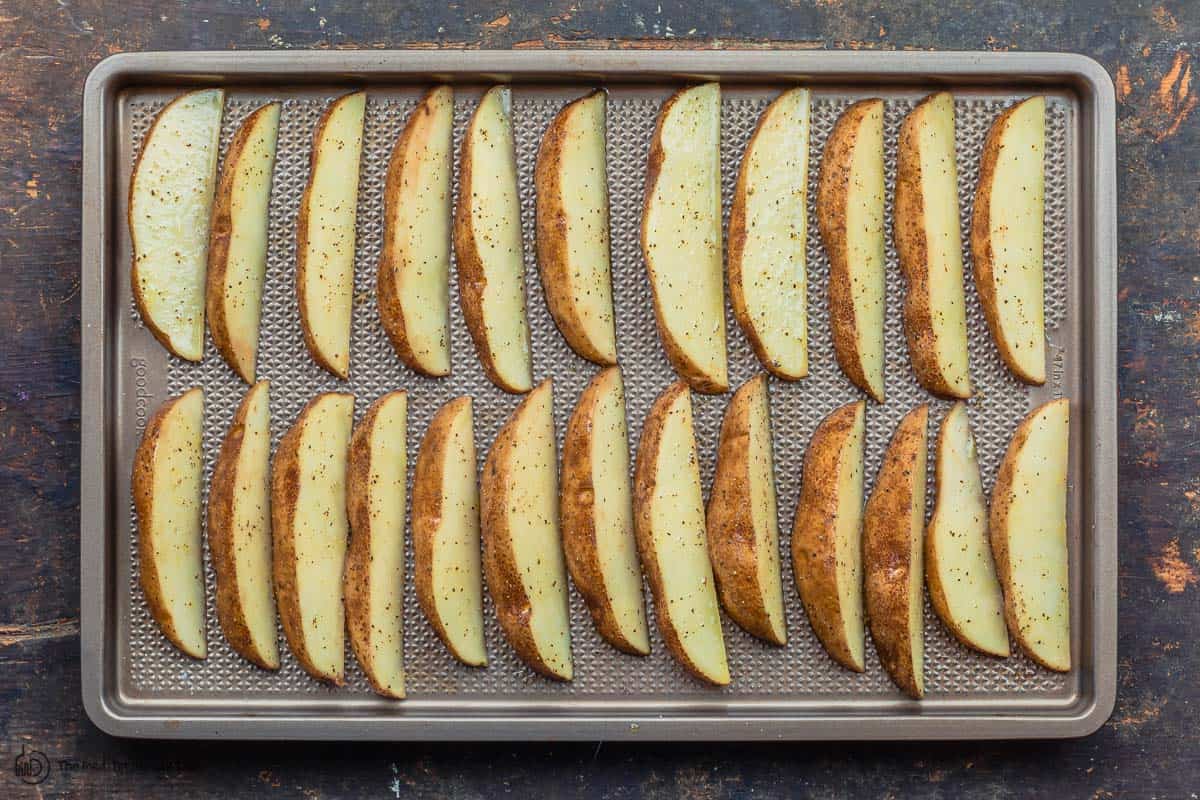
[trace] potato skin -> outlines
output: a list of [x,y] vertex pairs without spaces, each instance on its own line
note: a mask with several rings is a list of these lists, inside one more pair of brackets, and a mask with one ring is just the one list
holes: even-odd
[[974,277],[985,319],[1000,354],[1009,370],[1020,380],[1029,385],[1044,385],[1046,378],[1028,374],[1013,355],[1013,348],[1005,336],[999,320],[999,309],[994,284],[994,257],[990,236],[990,204],[996,167],[1002,150],[1001,136],[1009,120],[1026,100],[1012,105],[998,116],[989,131],[982,150],[978,182],[974,199],[970,237]]
[[[911,574],[910,511],[915,491],[925,492],[925,484],[913,488],[909,484],[913,463],[920,449],[925,448],[928,406],[923,404],[911,411],[901,420],[885,455],[864,513],[864,559],[866,611],[872,638],[883,666],[899,688],[915,700],[924,696],[913,665],[908,624],[908,585]],[[924,581],[920,580],[917,590],[923,593]]]
[[847,669],[862,673],[866,666],[856,662],[844,632],[843,617],[837,585],[836,521],[837,515],[838,472],[841,446],[852,431],[861,401],[855,401],[836,409],[821,422],[814,433],[804,460],[802,488],[794,520],[791,544],[793,570],[801,600],[814,633],[832,658]]
[[371,643],[372,636],[370,594],[371,538],[373,534],[370,507],[371,469],[371,449],[373,430],[379,411],[387,401],[396,396],[407,396],[405,391],[401,390],[387,393],[373,402],[364,417],[352,432],[348,454],[346,480],[346,507],[351,533],[347,549],[343,580],[346,628],[353,652],[374,692],[393,699],[404,699],[404,693],[392,691],[382,682],[377,679]]
[[555,170],[567,137],[566,128],[574,108],[580,103],[605,92],[597,89],[563,108],[548,127],[540,144],[535,170],[537,212],[536,219],[536,247],[541,280],[552,317],[567,343],[581,357],[603,366],[614,365],[616,361],[594,345],[588,336],[576,307],[568,278],[571,262],[567,239],[567,219],[561,185]]
[[836,358],[842,370],[851,382],[879,403],[885,402],[883,395],[872,390],[858,352],[855,333],[857,326],[849,268],[845,209],[851,180],[851,163],[861,119],[874,109],[883,106],[880,98],[870,98],[854,103],[840,116],[827,140],[820,167],[816,208],[819,232],[830,263],[829,295],[830,321]]
[[198,654],[187,649],[179,636],[168,608],[153,556],[153,548],[149,537],[142,534],[144,521],[151,521],[153,513],[153,501],[154,455],[166,417],[177,402],[190,392],[200,390],[195,388],[167,400],[149,419],[134,457],[132,480],[132,492],[139,532],[138,541],[139,572],[140,584],[152,616],[169,641],[183,653],[202,661],[206,654]]
[[946,379],[938,363],[937,342],[933,333],[933,320],[936,313],[931,304],[929,284],[928,245],[923,221],[925,213],[919,145],[920,125],[925,106],[941,93],[935,93],[924,98],[906,117],[899,132],[897,155],[897,172],[894,199],[894,240],[907,287],[904,306],[904,327],[912,369],[918,381],[927,391],[944,398],[966,398],[970,396],[969,387],[965,394],[958,391]]
[[256,646],[244,616],[237,578],[237,553],[234,541],[234,503],[238,472],[238,464],[244,440],[246,421],[254,394],[269,387],[269,381],[260,381],[248,390],[237,410],[219,452],[210,486],[208,506],[207,532],[211,555],[216,577],[218,619],[226,640],[237,653],[263,669],[276,670],[280,667],[279,661],[270,661]]
[[734,394],[724,416],[719,438],[717,467],[706,510],[706,531],[708,548],[721,605],[735,622],[753,635],[776,645],[784,646],[771,624],[758,579],[757,544],[755,533],[748,474],[750,451],[749,407],[754,401],[758,386],[766,383],[766,375],[761,373],[745,384]]
[[393,260],[391,248],[386,245],[393,238],[392,227],[395,223],[395,210],[401,202],[403,172],[410,148],[416,136],[423,132],[420,124],[423,118],[434,113],[433,104],[436,93],[450,90],[443,86],[428,90],[411,113],[402,132],[392,150],[386,175],[384,197],[384,241],[377,270],[377,294],[381,323],[397,355],[406,366],[423,375],[430,377],[444,377],[449,371],[440,372],[432,369],[422,361],[409,342],[406,323],[395,274],[397,266]]

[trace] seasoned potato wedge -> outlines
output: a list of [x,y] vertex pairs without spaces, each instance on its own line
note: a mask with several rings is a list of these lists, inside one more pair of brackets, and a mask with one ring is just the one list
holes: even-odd
[[535,174],[537,201],[537,251],[541,277],[549,309],[565,339],[578,355],[601,365],[616,364],[617,357],[610,260],[609,203],[606,166],[606,92],[598,90],[565,106],[548,128],[540,145]]
[[1031,412],[1016,430],[998,474],[992,496],[990,523],[991,542],[1004,592],[1005,615],[1009,631],[1025,653],[1045,668],[1066,673],[1071,667],[1070,602],[1066,512],[1070,406],[1068,398],[1048,402]]
[[713,685],[728,685],[730,677],[712,568],[707,548],[705,514],[693,425],[690,392],[686,381],[679,381],[666,388],[651,407],[644,424],[635,467],[634,510],[635,529],[642,565],[652,590],[659,629],[670,652],[693,675]]
[[203,357],[206,272],[208,257],[210,223],[218,157],[220,125],[224,106],[224,91],[217,88],[190,92],[175,99],[157,115],[144,140],[129,181],[128,221],[133,252],[132,271],[132,293],[145,326],[168,351],[185,360],[200,361]]
[[206,658],[205,597],[201,534],[201,486],[203,471],[202,431],[204,395],[199,387],[169,400],[149,419],[134,458],[132,490],[138,525],[139,578],[150,612],[167,638],[181,651],[197,659]]
[[270,436],[269,381],[260,381],[248,390],[238,409],[222,444],[215,466],[208,499],[208,538],[216,575],[218,618],[225,637],[235,651],[251,662],[265,669],[279,669],[280,661],[277,637],[276,610],[272,581],[272,536],[270,514]]
[[599,633],[605,640],[624,652],[643,655],[651,652],[642,591],[642,581],[634,532],[624,389],[620,368],[613,366],[599,373],[583,392],[568,425],[563,448],[560,505],[564,549],[570,574],[586,603]]
[[784,645],[787,638],[780,563],[778,518],[771,427],[766,374],[760,374],[743,385],[733,396],[727,408],[721,429],[715,475],[706,514],[708,547],[721,603],[730,617],[748,632],[773,644]]
[[901,421],[886,452],[864,513],[864,552],[866,609],[873,641],[884,667],[898,687],[911,697],[919,699],[924,695],[923,566],[923,537],[925,518],[926,438],[928,406],[921,405],[909,412]]
[[658,329],[668,358],[676,372],[698,391],[718,394],[728,389],[722,261],[720,142],[720,84],[709,83],[681,90],[663,104],[650,147],[641,234],[642,248],[653,293]]

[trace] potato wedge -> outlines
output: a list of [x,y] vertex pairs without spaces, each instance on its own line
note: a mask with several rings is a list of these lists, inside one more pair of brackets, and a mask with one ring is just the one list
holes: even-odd
[[348,533],[346,506],[346,481],[348,448],[353,420],[353,394],[324,393],[312,399],[277,446],[272,471],[271,502],[273,534],[273,576],[280,617],[289,647],[302,667],[315,678],[338,685],[344,684],[344,611],[342,582]]
[[365,111],[365,92],[354,92],[334,100],[325,111],[314,132],[309,180],[301,200],[297,224],[297,292],[301,324],[306,345],[316,363],[339,378],[348,379],[354,281],[355,237],[359,171]]
[[608,367],[593,378],[581,396],[568,425],[563,446],[560,502],[563,542],[569,572],[586,603],[600,636],[623,652],[642,655],[651,652],[634,530],[624,387],[620,368]]
[[1031,412],[1016,430],[1000,468],[993,491],[990,518],[991,543],[1004,592],[1005,614],[1008,629],[1023,651],[1037,663],[1051,670],[1066,672],[1071,669],[1070,601],[1066,511],[1070,406],[1068,398],[1048,402]]
[[829,300],[833,340],[838,363],[849,380],[879,403],[884,403],[884,342],[885,290],[883,100],[874,97],[851,105],[838,119],[825,146],[820,169],[817,204],[818,227],[830,264]]
[[537,672],[554,679],[568,681],[573,677],[569,612],[564,558],[559,530],[557,471],[551,382],[548,378],[524,399],[500,431],[488,455],[481,483],[481,519],[484,567],[488,586],[502,630],[518,655]]
[[245,119],[229,146],[214,199],[208,257],[206,304],[209,327],[215,347],[232,369],[249,384],[255,383],[262,294],[267,265],[268,216],[281,104],[273,101],[260,107]]
[[681,380],[666,388],[651,407],[644,424],[635,466],[634,511],[635,529],[642,566],[652,589],[658,627],[669,650],[691,675],[714,685],[728,685],[730,678],[714,580],[706,538],[705,512],[693,426],[689,384]]
[[445,404],[432,419],[418,453],[413,484],[412,523],[416,593],[422,611],[441,640],[458,660],[470,666],[487,666],[488,660],[484,636],[479,500],[471,398],[465,395]]
[[343,584],[346,623],[352,649],[372,688],[382,696],[397,699],[405,697],[405,676],[403,660],[403,597],[405,576],[404,541],[407,470],[406,430],[407,393],[395,390],[375,400],[350,438],[346,483],[346,505],[351,534],[346,557]]
[[815,430],[804,460],[802,488],[794,521],[791,544],[792,563],[799,593],[814,632],[834,661],[855,672],[865,672],[865,626],[863,606],[863,525],[865,402],[860,400],[840,407],[826,417]]
[[216,575],[218,618],[226,639],[237,653],[261,668],[275,670],[280,666],[272,575],[272,536],[270,514],[270,436],[269,381],[260,381],[248,390],[236,413],[220,449],[211,481],[208,504],[208,538]]
[[719,439],[717,465],[706,513],[707,542],[721,604],[733,620],[753,635],[777,645],[785,645],[787,637],[780,562],[778,517],[771,427],[766,374],[760,374],[743,384],[733,396],[726,410]]
[[609,204],[606,164],[606,92],[598,90],[565,106],[547,129],[540,146],[535,173],[537,204],[537,250],[541,279],[551,313],[568,344],[580,356],[601,365],[617,364],[615,323],[611,282]]
[[924,696],[923,565],[923,536],[925,520],[926,440],[928,406],[921,405],[908,413],[900,422],[886,452],[864,513],[864,553],[866,609],[872,637],[884,668],[899,688],[915,700]]
[[730,296],[735,316],[763,366],[780,379],[797,380],[808,375],[806,241],[810,92],[799,87],[784,92],[765,110],[743,156],[729,221],[728,266]]
[[699,392],[720,393],[728,390],[722,259],[720,143],[720,84],[709,83],[680,90],[663,104],[650,148],[641,235],[642,249],[654,298],[657,325],[667,357],[677,373]]
[[987,323],[1004,362],[1017,378],[1031,385],[1045,384],[1046,349],[1044,323],[1044,204],[1045,98],[1037,95],[1010,107],[997,118],[985,140],[973,210],[971,237],[975,279]]
[[205,595],[201,534],[201,484],[203,472],[202,432],[204,395],[199,387],[169,400],[149,419],[134,457],[132,492],[138,523],[139,578],[150,612],[169,641],[186,654],[198,659],[206,658]]
[[516,161],[511,116],[511,89],[507,86],[494,86],[483,95],[470,122],[460,157],[460,187],[454,225],[454,239],[462,310],[482,367],[491,381],[506,392],[527,393],[532,387],[531,343],[526,311],[522,230]]
[[967,398],[972,392],[969,371],[955,141],[955,111],[953,95],[940,91],[925,98],[909,113],[900,129],[897,154],[897,172],[894,203],[894,237],[900,263],[907,285],[905,300],[904,325],[911,363],[916,377],[925,389],[942,397]]
[[965,405],[960,402],[955,404],[946,415],[938,435],[936,457],[936,502],[924,536],[926,579],[932,606],[944,623],[963,644],[986,654],[1005,657],[1011,653],[1004,618],[1004,603],[988,538],[988,508],[981,481],[976,450]]
[[203,359],[206,270],[208,258],[209,234],[225,91],[208,89],[187,93],[175,99],[157,115],[144,140],[129,181],[128,220],[133,253],[132,270],[132,294],[145,326],[170,353],[187,360],[199,361]]
[[414,109],[392,151],[384,189],[384,236],[377,273],[377,296],[382,324],[396,353],[409,368],[433,378],[450,374],[449,319],[449,275],[451,239],[453,88],[445,84],[431,89]]

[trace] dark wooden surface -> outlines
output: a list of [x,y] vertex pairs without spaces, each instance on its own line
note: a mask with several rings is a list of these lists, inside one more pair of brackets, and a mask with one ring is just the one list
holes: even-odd
[[[1200,789],[1200,735],[1194,722],[1200,700],[1200,658],[1193,633],[1200,622],[1200,476],[1195,469],[1200,397],[1200,125],[1200,2],[1135,3],[1049,0],[1025,5],[967,0],[732,2],[713,0],[494,4],[475,1],[303,3],[0,0],[0,487],[0,797],[34,795],[12,775],[21,748],[47,754],[52,774],[35,792],[44,796],[148,795],[155,786],[175,797],[252,794],[269,796],[642,797],[804,796],[987,797],[1196,797]],[[89,69],[107,54],[131,50],[344,47],[566,48],[761,47],[773,43],[802,48],[1062,50],[1091,54],[1112,73],[1118,88],[1120,283],[1120,637],[1118,702],[1112,720],[1087,740],[1066,742],[849,745],[366,745],[124,742],[102,735],[82,714],[78,658],[80,88]]]

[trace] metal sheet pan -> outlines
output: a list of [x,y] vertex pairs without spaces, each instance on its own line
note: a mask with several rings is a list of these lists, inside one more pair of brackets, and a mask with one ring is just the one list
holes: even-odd
[[[124,736],[371,739],[838,739],[1065,737],[1092,732],[1110,715],[1115,695],[1116,613],[1115,155],[1113,89],[1105,71],[1085,57],[1053,54],[582,51],[544,53],[456,52],[153,53],[114,56],[95,68],[85,88],[83,271],[82,640],[84,706],[100,728]],[[722,125],[726,210],[741,151],[762,108],[782,87],[801,83],[814,89],[810,181],[831,123],[848,102],[867,95],[885,97],[889,181],[894,180],[894,132],[913,101],[937,87],[956,92],[962,214],[969,214],[982,137],[995,114],[1015,98],[1039,91],[1049,96],[1047,164],[1047,293],[1052,366],[1047,386],[1028,391],[1003,374],[973,297],[968,297],[973,378],[980,392],[971,409],[988,487],[1013,426],[1027,408],[1051,396],[1070,396],[1073,407],[1070,525],[1074,670],[1065,677],[1042,671],[1019,655],[1000,661],[968,653],[926,609],[928,698],[919,703],[900,698],[871,654],[866,675],[854,676],[833,665],[812,636],[785,565],[790,643],[782,650],[759,644],[724,619],[734,684],[721,691],[698,686],[675,665],[657,639],[647,660],[617,654],[597,638],[577,593],[571,599],[577,680],[567,686],[541,680],[515,660],[487,608],[490,669],[457,667],[432,637],[408,589],[405,612],[405,651],[411,697],[400,704],[373,696],[348,656],[348,686],[334,691],[307,679],[287,654],[280,674],[267,674],[239,660],[222,640],[210,607],[210,658],[201,664],[173,651],[152,626],[137,587],[129,488],[131,458],[147,416],[167,396],[196,383],[207,390],[206,443],[210,462],[243,388],[212,350],[201,366],[171,360],[142,327],[130,306],[125,199],[129,170],[148,121],[165,100],[190,87],[219,84],[229,87],[223,141],[257,102],[285,100],[271,210],[271,244],[261,369],[273,382],[273,425],[277,438],[310,395],[339,383],[313,367],[302,349],[292,295],[295,207],[307,173],[309,137],[319,109],[340,92],[365,85],[370,95],[360,196],[354,348],[351,385],[360,411],[386,388],[410,389],[410,449],[415,449],[428,418],[445,398],[469,392],[476,400],[480,457],[515,402],[483,379],[457,312],[452,322],[455,375],[444,381],[425,380],[401,367],[385,343],[369,293],[379,244],[380,191],[387,151],[423,87],[442,80],[456,85],[456,142],[482,86],[511,80],[526,235],[527,287],[537,376],[554,376],[558,432],[593,368],[571,354],[554,328],[541,298],[532,246],[532,164],[541,132],[562,103],[599,84],[610,90],[609,155],[618,333],[628,386],[631,442],[653,397],[671,378],[655,334],[636,236],[646,149],[658,104],[681,84],[703,78],[720,80],[725,88]],[[815,425],[831,408],[856,396],[834,365],[824,310],[827,266],[811,221],[809,243],[812,377],[794,386],[771,382],[784,552],[804,449]],[[868,411],[868,481],[897,419],[913,404],[930,400],[912,380],[899,326],[900,280],[889,241],[888,403]],[[696,399],[698,437],[707,484],[726,397]],[[739,383],[758,369],[743,335],[729,320],[731,378]]]

